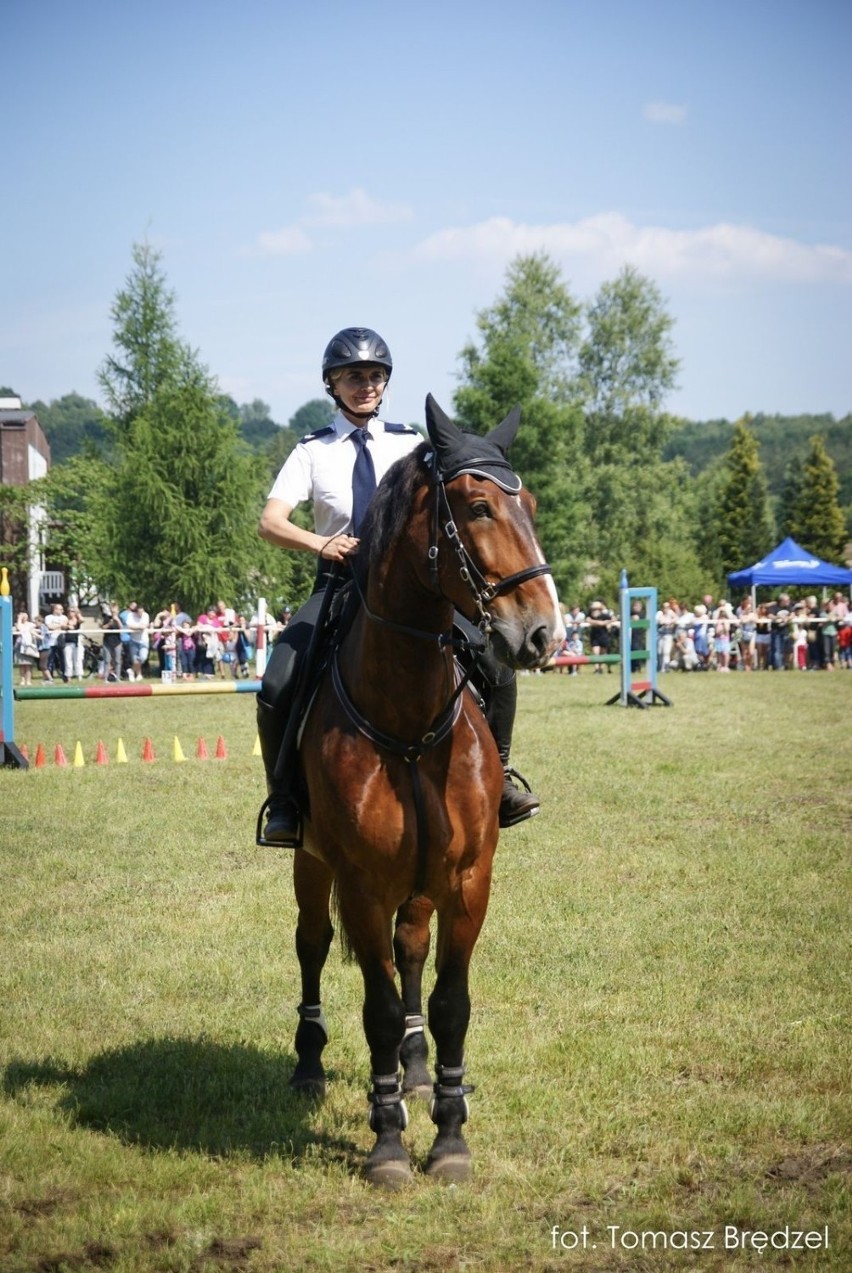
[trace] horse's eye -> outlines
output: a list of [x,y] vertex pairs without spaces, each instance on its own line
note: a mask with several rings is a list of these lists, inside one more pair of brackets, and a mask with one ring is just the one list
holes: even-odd
[[474,518],[478,519],[491,517],[491,512],[490,507],[486,500],[478,501],[471,505],[471,513]]

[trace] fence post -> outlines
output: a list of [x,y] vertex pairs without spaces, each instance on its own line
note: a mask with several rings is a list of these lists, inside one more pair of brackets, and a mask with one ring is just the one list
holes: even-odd
[[265,671],[267,659],[266,640],[267,607],[265,598],[259,598],[257,603],[256,652],[256,676],[261,679]]
[[12,601],[8,579],[8,570],[4,565],[0,579],[0,766],[14,768],[28,768],[28,763],[15,744],[14,737],[13,643],[13,630]]
[[[607,705],[635,706],[643,709],[658,702],[666,706],[672,706],[671,700],[657,689],[657,592],[655,588],[629,588],[626,570],[621,570],[619,596],[621,663],[621,692],[608,701]],[[637,661],[646,660],[649,668],[648,680],[633,683],[633,671],[634,653]],[[634,651],[632,647],[632,633],[634,629],[645,630],[646,636],[643,650]],[[631,604],[633,600],[643,601],[645,617],[637,620],[632,619]]]

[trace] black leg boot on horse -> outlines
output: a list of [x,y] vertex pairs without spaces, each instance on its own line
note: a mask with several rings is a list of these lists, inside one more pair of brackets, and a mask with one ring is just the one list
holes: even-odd
[[486,714],[489,726],[496,743],[504,772],[504,784],[499,813],[499,823],[502,828],[511,827],[537,814],[540,809],[540,800],[533,794],[528,782],[518,771],[510,767],[509,762],[517,700],[517,682],[513,673],[508,679],[504,678],[501,684],[489,684],[488,691],[489,699]]

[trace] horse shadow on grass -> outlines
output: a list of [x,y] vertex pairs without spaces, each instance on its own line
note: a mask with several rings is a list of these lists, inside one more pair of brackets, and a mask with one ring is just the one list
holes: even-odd
[[141,1041],[99,1053],[80,1069],[49,1057],[42,1061],[13,1060],[2,1073],[2,1087],[7,1096],[21,1098],[27,1089],[59,1087],[55,1106],[75,1125],[113,1136],[127,1144],[154,1150],[200,1152],[217,1158],[243,1154],[260,1159],[273,1155],[295,1162],[316,1151],[327,1161],[342,1161],[349,1169],[364,1153],[353,1141],[317,1129],[316,1104],[288,1087],[295,1063],[292,1055],[266,1052],[245,1043],[223,1044],[204,1038],[163,1038]]

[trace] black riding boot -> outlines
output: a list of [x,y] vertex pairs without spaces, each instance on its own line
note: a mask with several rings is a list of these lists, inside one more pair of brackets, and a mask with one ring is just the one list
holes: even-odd
[[[499,825],[504,828],[510,827],[537,814],[540,808],[539,799],[533,794],[529,785],[520,773],[509,766],[509,761],[517,699],[517,681],[513,676],[503,684],[490,686],[487,719],[504,768],[504,785],[499,814]],[[523,786],[516,785],[514,778]]]
[[[300,811],[294,795],[292,774],[289,769],[282,778],[276,780],[274,775],[286,729],[288,719],[286,713],[257,698],[257,724],[262,756],[266,772],[268,797],[260,811],[258,821],[257,842],[261,845],[271,844],[297,848],[301,843],[301,824]],[[264,811],[268,811],[266,826],[261,830],[261,824]],[[293,760],[290,756],[290,767]]]

